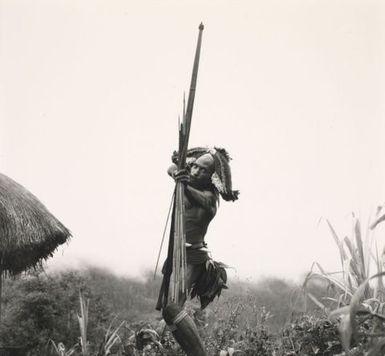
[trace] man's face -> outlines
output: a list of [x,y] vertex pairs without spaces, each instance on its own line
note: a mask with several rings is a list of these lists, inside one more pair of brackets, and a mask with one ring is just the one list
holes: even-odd
[[211,181],[211,176],[214,170],[214,160],[210,154],[205,154],[197,159],[192,165],[190,172],[190,177],[192,184],[201,187],[207,186]]

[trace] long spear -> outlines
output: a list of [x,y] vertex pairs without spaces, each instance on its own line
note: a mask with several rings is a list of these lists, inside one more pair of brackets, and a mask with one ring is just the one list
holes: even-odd
[[[185,225],[184,202],[184,186],[182,182],[176,183],[176,191],[175,195],[173,221],[174,225],[171,231],[170,242],[173,238],[172,249],[172,256],[170,256],[171,248],[169,250],[169,254],[168,258],[172,258],[172,273],[170,279],[168,298],[168,302],[173,302],[178,304],[181,298],[184,299],[186,295],[185,273],[186,271],[186,240]],[[195,95],[199,63],[200,53],[202,38],[202,32],[204,28],[202,22],[199,27],[199,32],[193,67],[188,100],[186,109],[184,103],[182,123],[179,128],[179,140],[178,163],[178,170],[186,168],[186,160],[192,117]]]

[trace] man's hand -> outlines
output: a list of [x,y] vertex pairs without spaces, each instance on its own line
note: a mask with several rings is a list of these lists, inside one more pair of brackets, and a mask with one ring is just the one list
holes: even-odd
[[177,170],[172,173],[172,176],[176,182],[188,183],[190,181],[190,177],[188,171],[185,169],[181,169],[183,170]]

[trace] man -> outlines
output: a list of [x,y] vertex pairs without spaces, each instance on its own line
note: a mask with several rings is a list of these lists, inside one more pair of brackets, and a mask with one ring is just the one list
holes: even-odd
[[[224,264],[216,262],[209,257],[205,237],[209,224],[216,214],[220,196],[227,201],[236,201],[240,192],[232,190],[231,173],[229,163],[230,158],[226,150],[217,148],[212,149],[202,148],[194,148],[187,151],[187,166],[185,170],[177,171],[177,156],[175,152],[172,159],[174,163],[168,170],[168,174],[177,182],[183,182],[184,186],[185,208],[186,258],[187,265],[186,274],[186,286],[191,298],[199,297],[202,311],[215,297],[220,295],[223,288],[227,288],[226,283],[227,278]],[[172,331],[175,338],[185,352],[190,356],[207,356],[194,323],[182,308],[186,298],[181,299],[180,304],[168,303],[165,283],[166,277],[170,272],[170,261],[166,261],[162,271],[165,275],[156,308],[162,311],[163,316]]]
[[[238,199],[239,191],[232,191],[231,174],[229,163],[230,157],[224,149],[193,148],[188,151],[187,169],[178,172],[177,165],[177,156],[175,152],[172,159],[174,163],[168,170],[168,174],[177,182],[183,182],[185,186],[185,221],[186,243],[186,260],[187,264],[186,277],[186,287],[192,299],[196,296],[200,299],[202,310],[216,297],[220,295],[222,289],[226,287],[226,272],[222,263],[215,262],[209,257],[205,237],[209,224],[216,214],[220,196],[226,201]],[[158,302],[157,309],[161,309],[161,298]],[[181,305],[186,301],[182,298]]]

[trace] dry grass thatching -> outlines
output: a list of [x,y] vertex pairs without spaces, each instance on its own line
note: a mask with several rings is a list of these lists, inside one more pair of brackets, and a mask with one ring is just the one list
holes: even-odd
[[37,265],[44,259],[51,257],[54,251],[59,245],[64,243],[71,235],[69,230],[55,218],[39,200],[25,188],[8,177],[0,173],[0,268],[3,273],[15,274],[21,272],[26,269]]

